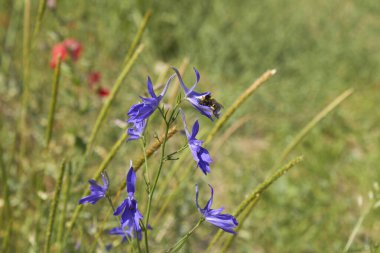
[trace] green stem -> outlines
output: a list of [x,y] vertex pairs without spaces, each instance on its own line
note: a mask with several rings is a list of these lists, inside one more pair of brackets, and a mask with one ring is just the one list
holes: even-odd
[[59,225],[57,235],[58,246],[59,246],[58,252],[62,252],[64,247],[63,238],[64,231],[66,220],[67,207],[70,194],[71,184],[72,166],[71,161],[68,166],[68,171],[67,171],[65,183],[63,191],[63,205],[61,213]]
[[172,157],[172,156],[181,152],[187,148],[188,148],[188,144],[185,145],[178,150],[170,154],[165,157],[165,160],[173,160]]
[[132,55],[126,63],[124,68],[118,77],[114,84],[110,93],[102,107],[100,113],[99,113],[94,126],[90,135],[86,148],[85,156],[88,156],[92,148],[94,141],[99,130],[100,126],[104,120],[109,110],[111,105],[117,94],[120,88],[123,81],[129,72],[136,61],[138,57],[141,53],[144,47],[143,45],[140,45]]
[[194,227],[185,235],[177,242],[174,246],[164,252],[169,253],[176,252],[180,250],[184,244],[193,233],[205,220],[206,219],[202,216]]
[[139,43],[143,34],[145,30],[149,20],[152,14],[152,10],[148,10],[144,16],[143,20],[134,38],[130,47],[124,60],[124,63],[126,63],[131,56],[134,51]]
[[236,228],[235,230],[236,234],[230,235],[228,235],[228,237],[224,242],[223,249],[222,247],[221,253],[227,252],[227,251],[233,242],[236,237],[237,237],[238,233],[241,229],[245,221],[248,217],[252,210],[256,205],[259,200],[259,197],[255,199],[252,202],[243,213],[239,219],[239,224]]
[[[1,155],[0,159],[0,163],[2,176],[4,200],[4,206],[2,216],[2,221],[7,221],[7,225],[6,223],[7,228],[5,236],[3,237],[3,241],[1,249],[2,249],[2,252],[7,252],[11,235],[12,225],[12,214],[10,202],[10,194],[8,182],[8,175],[3,157]],[[4,150],[0,145],[0,150],[3,155]],[[3,223],[0,225],[5,226]]]
[[343,251],[344,253],[348,252],[363,222],[365,218],[369,213],[373,207],[373,201],[362,213],[359,218],[353,229],[345,246]]
[[[145,226],[147,229],[149,222],[151,207],[151,205],[153,197],[157,184],[159,178],[162,170],[163,164],[165,160],[165,151],[166,143],[168,139],[168,135],[170,127],[170,125],[172,122],[179,104],[180,103],[177,103],[170,115],[169,120],[166,120],[165,114],[163,110],[160,108],[158,108],[166,124],[165,130],[165,134],[162,142],[162,146],[160,162],[157,174],[155,178],[154,183],[151,189],[148,189],[148,202],[147,209],[145,217]],[[145,236],[146,250],[147,253],[149,253],[149,249],[148,240],[147,236]]]
[[30,0],[25,0],[23,26],[23,47],[22,51],[23,57],[23,84],[22,101],[22,105],[20,118],[19,129],[20,139],[19,152],[21,158],[24,154],[25,150],[26,132],[27,132],[26,125],[26,117],[28,109],[30,88],[30,83],[29,85],[30,79]]
[[43,17],[45,12],[46,6],[46,0],[39,0],[39,3],[37,17],[35,27],[33,34],[33,39],[35,40],[40,31],[41,26]]
[[142,136],[141,139],[142,148],[144,157],[145,170],[143,174],[147,189],[151,188],[150,187],[150,178],[149,173],[148,162],[146,150],[146,144],[144,136]]
[[342,94],[337,97],[328,105],[313,118],[297,135],[293,140],[285,149],[281,156],[280,162],[284,161],[289,154],[303,139],[314,127],[332,111],[341,103],[353,93],[353,89],[349,89],[345,91]]
[[55,69],[53,85],[52,89],[52,93],[50,106],[48,118],[48,125],[46,130],[45,139],[45,147],[48,148],[51,139],[53,126],[56,106],[57,98],[59,86],[60,73],[61,63],[61,57],[58,57],[58,62]]
[[64,160],[63,160],[60,167],[60,172],[55,190],[53,201],[52,201],[50,209],[48,226],[46,232],[45,239],[44,252],[46,253],[50,252],[50,247],[52,234],[58,203],[62,185],[64,173],[66,165],[66,161]]

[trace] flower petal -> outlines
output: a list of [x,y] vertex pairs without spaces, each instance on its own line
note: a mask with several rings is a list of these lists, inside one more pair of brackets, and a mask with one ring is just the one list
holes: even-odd
[[176,70],[176,68],[172,66],[171,68],[174,70],[179,80],[179,82],[186,95],[188,94],[189,90],[184,83],[180,74],[178,70],[177,68]]
[[133,196],[133,195],[135,191],[136,177],[136,175],[132,166],[132,161],[130,161],[130,169],[127,175],[126,182],[127,188],[127,192]]
[[157,97],[154,91],[152,83],[150,76],[148,76],[147,85],[148,91],[152,98],[156,98]]

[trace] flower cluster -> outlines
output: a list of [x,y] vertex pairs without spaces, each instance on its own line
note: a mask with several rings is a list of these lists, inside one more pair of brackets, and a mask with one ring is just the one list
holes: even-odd
[[[201,79],[198,71],[194,68],[196,80],[193,86],[189,88],[185,85],[178,70],[173,67],[175,74],[171,76],[166,83],[162,92],[158,95],[156,95],[150,76],[147,80],[147,88],[149,97],[140,97],[142,102],[132,105],[128,112],[128,118],[127,122],[129,125],[127,132],[129,137],[128,141],[139,139],[144,136],[145,129],[149,118],[156,110],[160,110],[168,128],[171,124],[179,113],[181,114],[183,125],[187,140],[187,145],[198,168],[206,175],[212,172],[210,166],[212,159],[207,149],[203,147],[204,141],[196,139],[200,128],[198,120],[193,121],[191,133],[188,128],[184,111],[179,107],[181,100],[173,109],[168,121],[167,116],[168,112],[160,105],[172,81],[176,76],[185,95],[185,99],[200,113],[208,118],[212,121],[220,116],[221,105],[211,96],[211,92],[207,92],[199,93],[194,90]],[[130,167],[126,179],[126,187],[128,195],[123,201],[114,211],[114,216],[120,216],[120,225],[110,230],[109,234],[122,236],[122,241],[128,241],[133,238],[141,239],[143,230],[151,228],[147,224],[143,225],[143,217],[138,208],[138,204],[135,198],[136,184],[136,174],[130,161]],[[210,184],[211,196],[204,209],[200,207],[198,201],[198,185],[196,185],[196,194],[195,203],[204,220],[220,228],[229,233],[235,233],[234,229],[239,224],[231,214],[222,214],[223,208],[215,209],[211,209],[213,198],[213,189]],[[90,188],[91,194],[83,198],[79,201],[80,204],[87,203],[95,204],[99,199],[106,197],[109,182],[108,178],[103,177],[104,186],[99,186],[94,180],[90,180],[91,187]],[[96,82],[100,79],[100,75],[94,75],[89,77],[89,82]],[[147,183],[148,191],[152,190]]]
[[[135,189],[136,181],[136,175],[132,166],[132,162],[130,162],[130,169],[127,175],[126,182],[128,196],[120,205],[114,212],[114,215],[117,216],[121,215],[121,219],[120,219],[122,231],[126,231],[127,235],[133,235],[137,234],[138,239],[141,239],[141,235],[142,229],[140,225],[140,220],[142,221],[143,217],[138,208],[137,202],[134,198]],[[129,229],[124,229],[127,227]]]

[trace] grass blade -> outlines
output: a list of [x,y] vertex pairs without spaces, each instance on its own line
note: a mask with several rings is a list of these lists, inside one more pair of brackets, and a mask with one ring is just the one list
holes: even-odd
[[49,215],[49,219],[48,226],[46,231],[44,248],[44,252],[46,253],[50,252],[51,239],[56,213],[57,208],[60,194],[63,180],[64,173],[66,165],[66,161],[64,160],[63,160],[60,167],[60,173],[57,182],[52,203],[51,204]]

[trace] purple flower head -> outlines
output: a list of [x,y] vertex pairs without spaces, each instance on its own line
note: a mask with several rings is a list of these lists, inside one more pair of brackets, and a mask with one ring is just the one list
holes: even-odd
[[113,235],[117,235],[122,236],[122,242],[124,242],[132,238],[131,234],[127,231],[125,231],[120,227],[114,227],[116,228],[112,228],[108,233],[108,234]]
[[194,91],[194,90],[200,79],[200,75],[196,68],[193,68],[196,76],[196,80],[194,84],[190,89],[185,85],[179,72],[176,68],[172,67],[173,70],[175,71],[178,78],[181,86],[185,93],[186,99],[192,104],[194,108],[207,117],[211,120],[213,120],[213,116],[219,119],[220,113],[222,106],[216,100],[211,97],[211,92],[198,93]]
[[141,122],[147,119],[157,108],[159,104],[166,92],[171,81],[175,76],[176,75],[172,75],[168,80],[162,93],[158,96],[156,96],[156,95],[153,88],[152,82],[149,76],[148,77],[147,85],[148,91],[151,97],[146,98],[142,97],[141,96],[142,102],[137,104],[133,105],[128,112],[129,120],[128,118],[128,123],[132,123]]
[[[138,208],[137,202],[134,198],[136,179],[136,175],[133,169],[132,164],[132,160],[130,163],[130,169],[127,175],[126,181],[128,196],[122,203],[119,207],[117,207],[114,213],[115,217],[121,214],[121,225],[122,229],[128,233],[133,235],[135,230],[138,235],[138,239],[141,239],[141,233],[142,229],[139,223],[143,217]],[[125,227],[128,227],[128,230],[124,230]]]
[[89,203],[94,205],[95,203],[101,199],[106,196],[106,193],[108,189],[109,185],[109,179],[107,175],[106,174],[102,174],[102,176],[103,186],[100,186],[95,180],[91,179],[88,181],[90,184],[90,195],[87,196],[80,199],[78,203],[80,204]]
[[238,223],[234,216],[233,216],[229,214],[221,214],[221,213],[224,209],[223,207],[218,209],[211,209],[211,207],[213,200],[213,189],[211,185],[209,185],[211,193],[211,196],[205,207],[203,209],[199,207],[198,200],[198,185],[196,185],[196,204],[198,209],[205,218],[206,221],[220,228],[229,233],[235,234],[237,233],[233,230],[238,224]]
[[184,127],[188,141],[189,148],[195,161],[197,162],[197,166],[201,169],[204,174],[206,175],[211,172],[210,167],[210,163],[212,163],[212,160],[210,156],[208,151],[204,148],[202,147],[203,141],[199,140],[196,139],[196,135],[198,134],[199,128],[199,124],[197,119],[192,127],[192,131],[191,135],[188,131],[185,116],[182,110],[180,109],[181,114],[184,126]]
[[141,138],[142,135],[145,129],[147,120],[144,120],[140,121],[131,123],[134,124],[129,128],[128,128],[127,132],[129,136],[130,137],[126,140],[128,141],[131,140],[135,140]]

